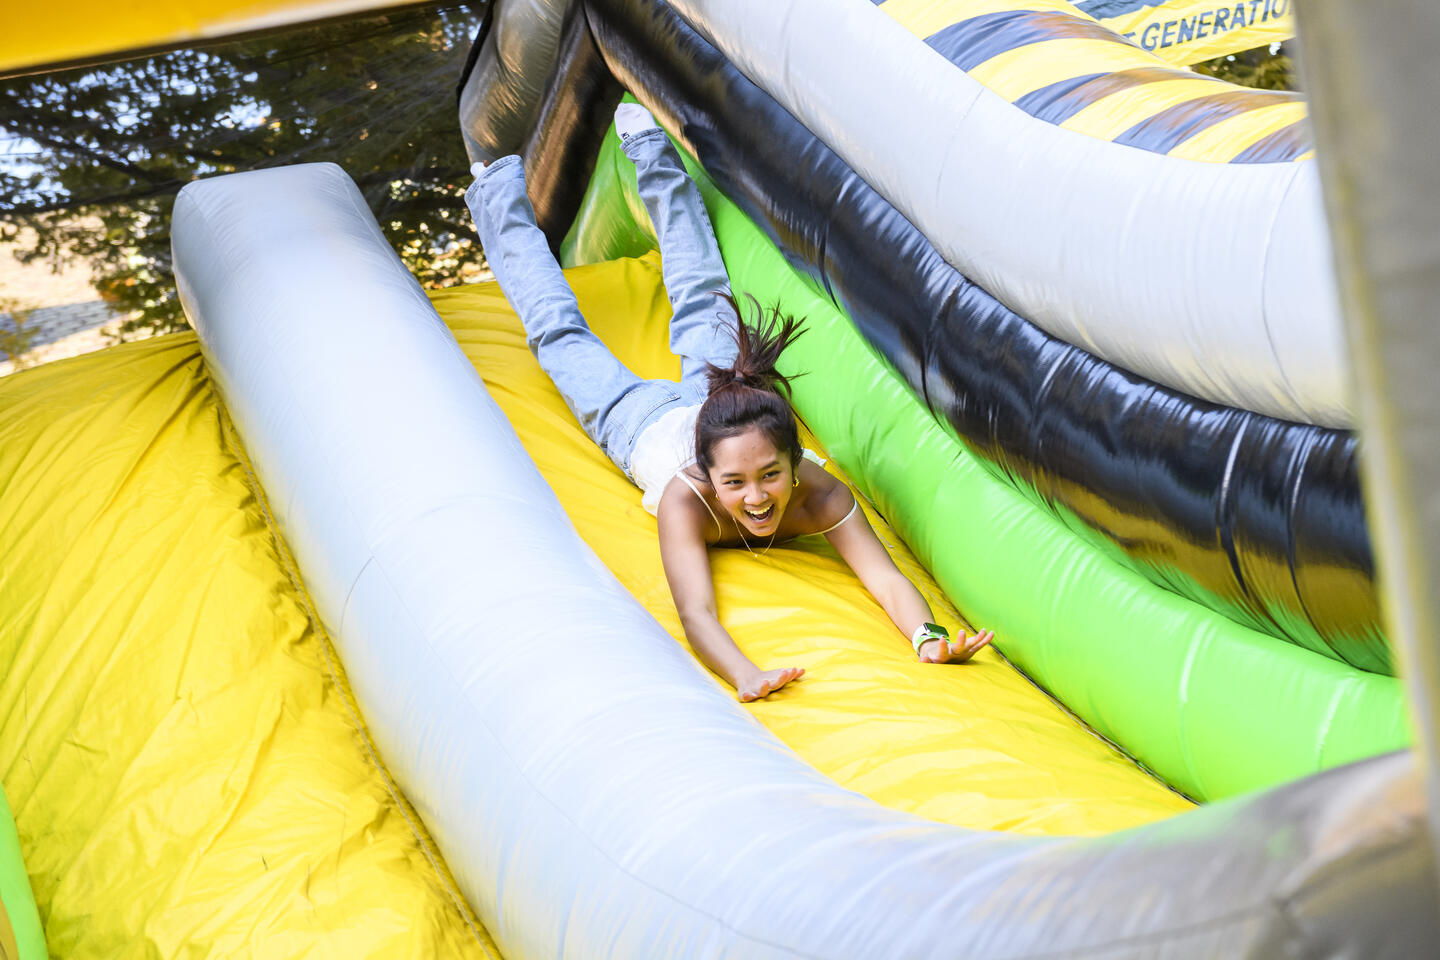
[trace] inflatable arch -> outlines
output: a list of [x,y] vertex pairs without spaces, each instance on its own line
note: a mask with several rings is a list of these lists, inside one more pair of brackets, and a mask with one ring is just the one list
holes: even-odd
[[[1178,954],[1348,949],[1344,944],[1412,944],[1427,935],[1430,860],[1407,757],[1380,758],[1254,796],[1087,841],[965,830],[884,808],[823,778],[774,740],[673,642],[576,535],[573,525],[452,337],[393,258],[344,174],[323,165],[235,175],[186,188],[174,231],[182,292],[213,370],[324,623],[329,624],[379,750],[434,834],[467,897],[506,956],[935,956],[956,947],[998,957],[1101,950],[1151,956],[1158,943]],[[584,638],[561,658],[537,660],[535,620],[542,609],[547,633]],[[227,266],[239,261],[265,268],[240,285]],[[1338,897],[1326,876],[1364,884]],[[343,335],[343,354],[317,364]]]

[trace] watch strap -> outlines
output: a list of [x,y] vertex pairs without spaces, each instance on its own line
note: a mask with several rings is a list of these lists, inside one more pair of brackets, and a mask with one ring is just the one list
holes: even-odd
[[939,624],[927,622],[917,627],[911,638],[912,645],[918,655],[922,645],[928,641],[936,639],[948,641],[950,637],[948,630]]

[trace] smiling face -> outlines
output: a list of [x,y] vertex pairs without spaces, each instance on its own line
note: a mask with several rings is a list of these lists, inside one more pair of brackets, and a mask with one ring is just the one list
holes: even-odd
[[748,532],[758,536],[772,536],[776,531],[793,492],[794,468],[789,454],[781,451],[756,427],[718,441],[712,447],[709,475],[720,504]]

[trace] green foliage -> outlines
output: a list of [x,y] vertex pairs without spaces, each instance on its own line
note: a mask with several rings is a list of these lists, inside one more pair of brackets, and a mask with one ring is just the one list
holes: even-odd
[[1285,44],[1276,43],[1198,63],[1191,66],[1195,71],[1240,85],[1257,89],[1298,91],[1297,79],[1292,62],[1285,49]]
[[[198,177],[309,161],[336,161],[356,181],[390,242],[423,285],[446,286],[481,261],[462,198],[469,167],[457,125],[454,91],[483,2],[411,9],[284,30],[226,43],[181,49],[118,64],[0,80],[0,129],[10,137],[10,151],[0,151],[0,243],[13,244],[21,261],[84,259],[95,273],[97,292],[120,312],[140,311],[121,328],[122,337],[143,330],[165,332],[185,326],[171,271],[169,225],[174,196],[184,184]],[[33,242],[21,243],[26,226],[34,230]]]

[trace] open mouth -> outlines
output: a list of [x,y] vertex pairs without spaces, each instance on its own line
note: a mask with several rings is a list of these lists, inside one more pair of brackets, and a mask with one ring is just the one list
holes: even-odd
[[743,508],[746,516],[756,525],[763,525],[771,519],[775,511],[775,504],[772,504],[760,512],[748,507]]

